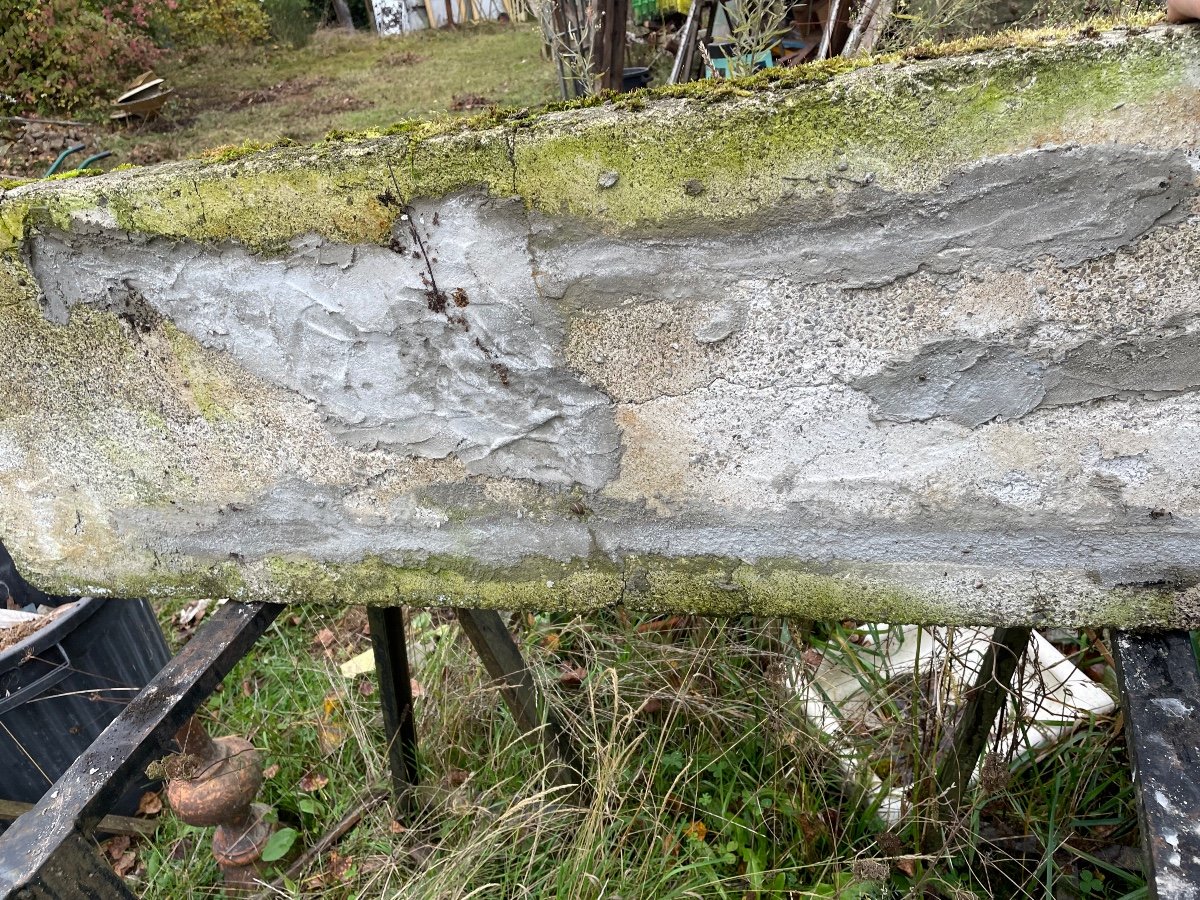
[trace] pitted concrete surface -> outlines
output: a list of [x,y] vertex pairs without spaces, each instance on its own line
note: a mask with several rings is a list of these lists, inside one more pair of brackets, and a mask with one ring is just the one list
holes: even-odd
[[[1200,210],[1195,149],[1200,126],[1157,130],[1133,103],[1119,114],[1144,125],[1114,145],[1094,119],[1077,127],[1104,140],[1026,146],[974,159],[931,188],[905,193],[853,168],[738,219],[614,228],[476,189],[388,204],[392,232],[381,242],[338,242],[306,232],[275,249],[150,235],[122,228],[111,207],[84,207],[31,229],[19,252],[32,291],[0,317],[0,357],[13,385],[0,396],[0,506],[6,542],[35,578],[57,588],[148,592],[581,609],[618,603],[640,608],[979,623],[1022,622],[1151,626],[1200,624]],[[1180,105],[1197,99],[1195,67],[1168,95]]]

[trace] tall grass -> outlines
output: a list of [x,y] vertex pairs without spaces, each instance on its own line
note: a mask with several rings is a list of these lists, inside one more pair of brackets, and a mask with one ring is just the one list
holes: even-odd
[[[798,656],[834,642],[856,647],[856,631],[840,626],[817,630],[765,621],[633,620],[610,613],[585,619],[521,618],[516,630],[536,676],[587,759],[586,790],[578,801],[552,786],[551,765],[521,737],[451,618],[438,612],[418,614],[411,624],[423,788],[405,811],[379,806],[280,896],[351,898],[619,898],[1136,896],[1143,883],[1124,852],[1136,841],[1136,824],[1118,720],[1100,718],[1062,747],[1035,761],[998,762],[999,770],[948,823],[935,813],[936,800],[914,805],[900,826],[884,825],[866,775],[893,777],[878,733],[864,743],[857,774],[847,778],[844,747],[806,720],[786,677]],[[262,791],[283,824],[300,831],[297,848],[314,843],[363,798],[387,783],[386,761],[373,678],[343,679],[335,664],[369,645],[357,613],[337,623],[300,611],[274,627],[208,706],[212,729],[249,734],[276,769]],[[215,895],[219,878],[206,850],[207,835],[169,820],[153,845],[143,849],[145,897],[168,898]],[[886,736],[919,761],[928,740],[919,710],[892,695]],[[304,790],[303,777],[315,773],[330,779],[324,788]],[[327,650],[312,637],[325,626],[339,637]],[[921,836],[937,820],[942,842],[932,846]]]

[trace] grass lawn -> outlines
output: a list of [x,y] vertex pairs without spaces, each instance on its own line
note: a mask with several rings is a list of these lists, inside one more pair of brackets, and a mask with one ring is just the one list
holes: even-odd
[[[557,99],[557,85],[552,64],[543,58],[540,33],[532,22],[503,26],[489,23],[462,27],[454,31],[426,31],[386,38],[328,28],[319,30],[308,45],[299,49],[264,46],[240,48],[205,48],[165,62],[156,70],[177,93],[157,120],[129,127],[102,121],[82,131],[90,152],[100,148],[115,152],[103,167],[124,163],[144,164],[195,155],[206,149],[250,140],[270,141],[285,137],[304,143],[315,141],[332,129],[352,130],[391,124],[402,119],[464,114],[492,105],[521,107],[538,105]],[[57,153],[57,147],[24,159],[19,141],[8,154],[0,138],[0,171],[33,176],[42,174]],[[86,153],[71,157],[75,166]],[[94,112],[102,120],[105,110]]]

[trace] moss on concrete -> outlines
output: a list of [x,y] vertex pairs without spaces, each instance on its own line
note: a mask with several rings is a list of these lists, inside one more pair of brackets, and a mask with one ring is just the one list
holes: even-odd
[[[341,242],[386,242],[400,206],[416,197],[481,187],[497,196],[521,196],[533,210],[574,216],[616,230],[639,225],[690,230],[714,226],[788,201],[855,190],[868,182],[896,192],[926,189],[956,169],[982,157],[1071,137],[1072,129],[1109,113],[1115,105],[1146,103],[1179,82],[1200,55],[1200,37],[1160,30],[1124,38],[1086,38],[1045,45],[1045,35],[1008,35],[1001,50],[959,57],[943,55],[990,46],[985,42],[927,51],[932,60],[837,61],[765,74],[740,82],[701,83],[618,98],[608,97],[540,113],[490,113],[465,122],[404,123],[375,133],[334,136],[313,148],[240,146],[209,159],[153,167],[70,183],[28,185],[8,192],[0,203],[0,245],[11,244],[42,222],[61,227],[84,210],[129,231],[208,241],[236,240],[259,250],[277,250],[299,234],[316,233]],[[602,190],[596,179],[607,170],[621,173],[616,186]]]
[[[190,570],[119,576],[103,588],[113,595],[191,598],[207,596],[332,605],[400,605],[554,611],[575,614],[616,606],[643,612],[679,612],[716,616],[751,614],[771,617],[975,625],[1015,624],[1023,617],[1031,624],[1080,624],[1138,628],[1172,627],[1193,619],[1178,608],[1174,591],[1118,589],[1109,593],[1101,611],[1042,610],[1035,605],[1023,614],[1008,610],[1002,623],[997,609],[979,610],[947,606],[943,600],[906,591],[860,571],[823,571],[783,560],[763,560],[754,564],[718,557],[669,558],[658,556],[629,557],[619,564],[602,557],[565,563],[536,557],[512,566],[488,566],[466,558],[434,556],[397,564],[374,557],[346,563],[319,563],[301,558],[274,557],[257,563],[230,563]],[[39,582],[45,588],[66,590],[66,583],[52,579]]]

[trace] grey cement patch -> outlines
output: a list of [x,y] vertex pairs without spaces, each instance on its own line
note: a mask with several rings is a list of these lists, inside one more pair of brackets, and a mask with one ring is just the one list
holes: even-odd
[[538,264],[540,288],[573,307],[594,308],[632,296],[648,299],[716,298],[738,280],[786,278],[793,284],[834,283],[847,288],[881,286],[922,270],[944,274],[968,268],[1022,266],[1048,254],[1066,267],[1103,255],[1136,239],[1154,225],[1179,214],[1181,204],[1194,193],[1192,168],[1186,153],[1119,146],[1092,146],[1035,150],[982,162],[961,171],[936,190],[918,195],[895,195],[869,184],[848,193],[830,193],[825,201],[771,210],[769,218],[722,231],[683,236],[651,233],[619,238],[593,236],[552,219],[536,220],[530,244]]
[[564,326],[559,315],[539,297],[532,281],[520,206],[462,197],[413,211],[429,260],[428,268],[405,223],[399,223],[393,248],[329,245],[317,240],[295,241],[294,252],[284,258],[262,259],[237,246],[208,247],[113,234],[41,235],[30,242],[31,265],[44,291],[47,317],[62,323],[73,305],[87,303],[136,319],[162,315],[206,347],[228,353],[253,374],[302,394],[324,410],[330,428],[358,447],[381,447],[425,457],[457,456],[473,472],[598,487],[610,480],[619,461],[619,443],[608,398],[564,367],[559,356]]
[[914,357],[890,363],[880,372],[854,381],[853,386],[869,395],[876,405],[873,416],[881,421],[914,422],[945,418],[960,425],[977,426],[994,419],[1016,419],[1040,408],[1078,404],[1101,399],[1139,397],[1157,398],[1200,389],[1200,333],[1178,329],[1151,336],[1137,336],[1122,340],[1088,339],[1066,350],[1038,355],[1026,348],[968,339],[936,341],[925,346]]

